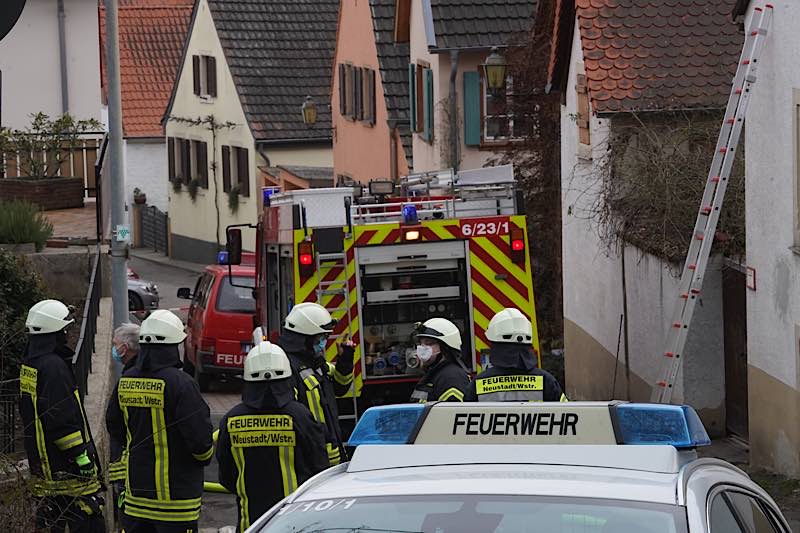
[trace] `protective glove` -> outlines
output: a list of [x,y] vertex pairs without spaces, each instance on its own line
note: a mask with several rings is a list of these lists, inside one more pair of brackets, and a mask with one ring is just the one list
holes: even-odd
[[87,479],[91,479],[97,476],[97,469],[95,465],[88,456],[87,452],[85,451],[75,459],[77,466],[78,464],[79,473],[80,477]]

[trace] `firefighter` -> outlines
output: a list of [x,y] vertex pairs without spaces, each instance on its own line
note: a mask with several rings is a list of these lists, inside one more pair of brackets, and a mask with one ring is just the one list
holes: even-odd
[[74,322],[66,305],[56,300],[42,300],[30,308],[25,325],[28,336],[28,343],[20,370],[20,411],[24,428],[24,442],[33,484],[33,493],[37,501],[36,528],[53,531],[63,531],[68,527],[71,532],[105,532],[98,457],[71,366],[74,353],[66,344],[66,329]]
[[[115,329],[112,338],[112,360],[123,365],[122,373],[131,369],[134,365],[140,349],[139,338],[140,326],[130,323],[124,323]],[[118,512],[124,492],[124,486],[126,473],[127,455],[124,438],[121,442],[111,437],[109,445],[110,450],[109,479],[113,486],[115,519],[118,515]]]
[[548,372],[537,367],[537,362],[532,346],[533,335],[531,322],[517,308],[504,308],[492,318],[486,331],[487,338],[491,343],[489,357],[491,366],[479,374],[470,386],[466,401],[529,401],[566,402],[567,400],[558,381]]
[[425,373],[416,386],[411,396],[411,401],[422,403],[430,401],[464,401],[464,395],[469,386],[469,375],[461,356],[461,336],[457,326],[445,318],[432,318],[417,327],[416,337],[418,342],[416,354]]
[[193,533],[197,530],[203,487],[203,468],[210,462],[213,453],[212,432],[209,409],[193,379],[181,370],[178,346],[186,337],[182,323],[178,317],[166,310],[156,310],[142,323],[139,335],[141,349],[134,366],[124,373],[114,390],[107,411],[106,425],[112,439],[123,441],[128,455],[123,502],[123,529],[126,533],[153,532],[168,532]]
[[239,513],[239,531],[244,531],[255,520],[312,476],[328,467],[329,462],[325,438],[325,427],[314,419],[306,406],[295,400],[291,365],[285,353],[279,346],[262,341],[250,351],[244,362],[244,385],[241,403],[231,409],[221,421],[216,453],[219,467],[219,482],[236,496]]
[[353,381],[353,373],[355,346],[349,339],[338,346],[339,353],[335,365],[326,360],[325,351],[328,337],[333,331],[335,323],[330,314],[324,307],[315,303],[301,303],[293,307],[286,318],[283,331],[278,342],[289,358],[295,385],[297,399],[308,407],[315,419],[326,426],[326,442],[331,466],[339,464],[346,456],[338,420],[338,408],[335,398],[345,396],[350,389]]

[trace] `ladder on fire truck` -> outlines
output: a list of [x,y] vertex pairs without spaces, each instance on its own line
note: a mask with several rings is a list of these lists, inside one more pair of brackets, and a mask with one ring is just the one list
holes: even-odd
[[[317,301],[327,309],[332,317],[336,318],[344,313],[348,320],[347,328],[339,334],[332,335],[328,338],[337,340],[347,336],[352,336],[350,311],[351,306],[347,272],[347,263],[345,253],[317,253],[316,257]],[[354,380],[352,391],[353,414],[339,414],[339,420],[357,420],[357,401]],[[338,306],[330,307],[324,305],[325,297],[343,295],[342,303]],[[336,269],[341,269],[342,275],[326,280],[326,275]]]
[[700,295],[722,206],[751,94],[752,87],[756,80],[758,61],[764,46],[773,15],[772,5],[768,4],[764,8],[756,7],[746,36],[740,61],[737,68],[719,137],[680,281],[678,298],[667,335],[666,350],[663,355],[661,372],[653,390],[652,401],[658,403],[670,403],[675,383],[679,372],[693,314],[697,300]]

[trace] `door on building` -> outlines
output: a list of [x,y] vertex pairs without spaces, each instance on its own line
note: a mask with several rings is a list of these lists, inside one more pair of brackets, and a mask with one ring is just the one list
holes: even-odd
[[738,269],[725,266],[723,270],[723,307],[726,397],[726,421],[728,433],[748,439],[748,397],[747,374],[747,326],[746,303],[746,275]]

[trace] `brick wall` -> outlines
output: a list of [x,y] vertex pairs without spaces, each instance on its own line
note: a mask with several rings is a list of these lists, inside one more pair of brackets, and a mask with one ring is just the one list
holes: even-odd
[[39,205],[44,210],[52,210],[83,207],[84,191],[84,178],[65,178],[34,180],[22,180],[6,178],[0,180],[0,200],[23,199]]

